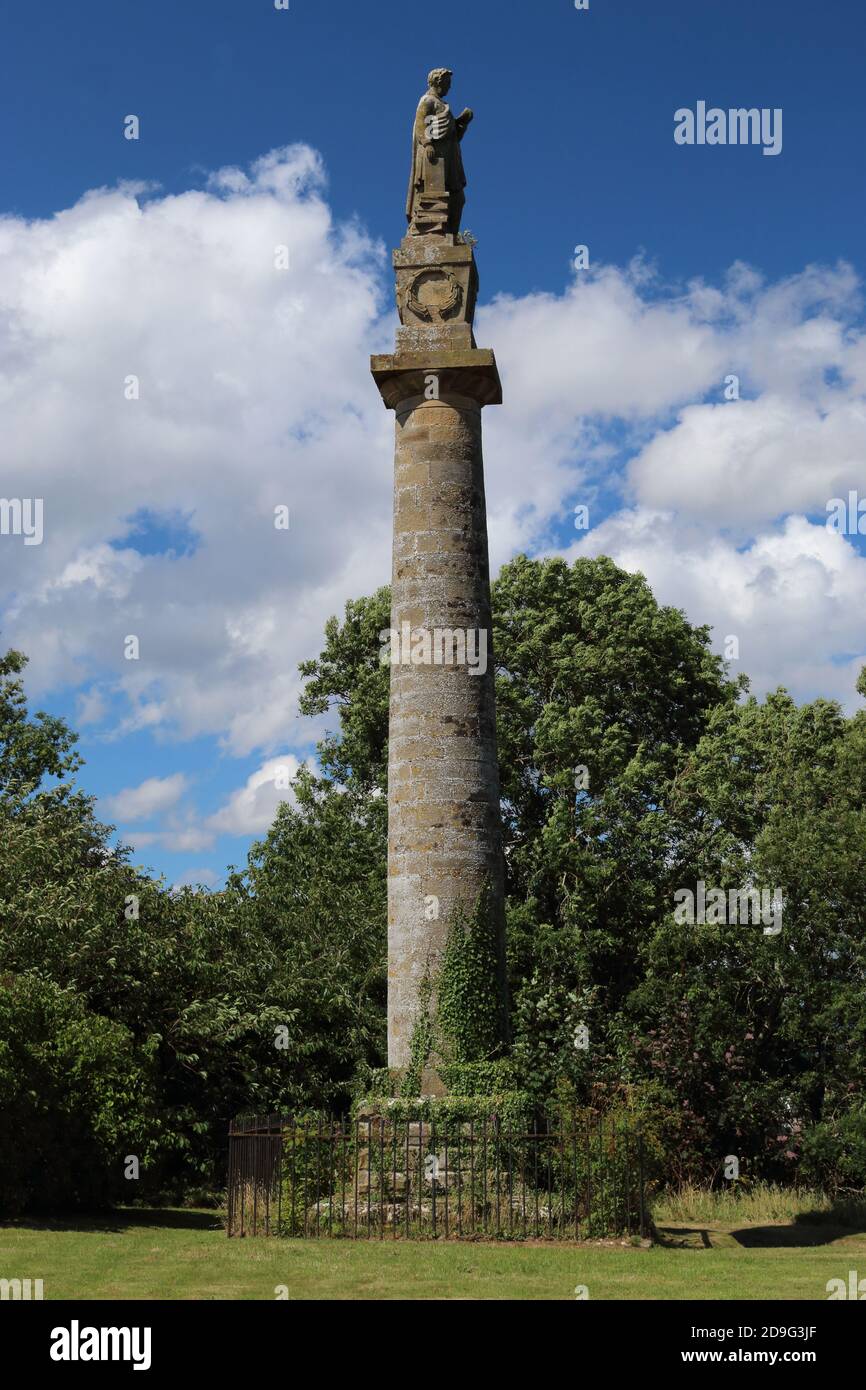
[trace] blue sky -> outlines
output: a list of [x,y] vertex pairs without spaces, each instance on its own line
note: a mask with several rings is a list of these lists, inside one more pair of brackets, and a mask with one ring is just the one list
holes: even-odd
[[[589,12],[577,12],[570,0],[551,0],[423,4],[296,0],[281,13],[266,0],[149,0],[146,5],[117,5],[113,0],[10,7],[3,21],[0,178],[6,210],[41,216],[74,202],[82,190],[128,178],[156,179],[167,191],[187,188],[200,171],[247,162],[274,146],[302,139],[320,150],[327,161],[330,203],[340,218],[355,214],[376,234],[394,240],[407,173],[408,123],[428,66],[444,63],[456,71],[452,102],[476,110],[468,162],[473,181],[465,220],[481,241],[485,293],[560,287],[574,241],[588,242],[608,262],[623,263],[642,246],[668,277],[714,276],[737,256],[777,273],[790,273],[825,251],[855,260],[862,254],[866,112],[863,78],[866,12],[850,0],[730,0],[717,6],[681,0],[591,0]],[[673,110],[702,98],[719,106],[783,107],[785,150],[776,160],[730,148],[678,149],[671,139]],[[125,113],[140,114],[144,134],[137,144],[119,138]]]
[[[866,15],[849,0],[736,0],[713,6],[689,0],[593,0],[585,13],[568,0],[430,5],[293,0],[287,13],[265,0],[149,0],[145,6],[50,1],[6,12],[0,48],[0,210],[8,220],[4,369],[12,396],[29,401],[11,430],[4,493],[42,490],[57,522],[38,555],[0,572],[3,636],[31,653],[34,698],[82,729],[83,782],[135,846],[137,857],[175,881],[200,874],[213,884],[247,852],[252,794],[231,803],[264,768],[310,755],[317,730],[297,726],[292,673],[329,612],[388,577],[389,437],[364,361],[393,331],[387,250],[402,236],[411,118],[430,66],[454,68],[453,106],[477,113],[464,145],[469,182],[465,224],[477,235],[482,294],[479,338],[498,350],[507,405],[485,419],[493,553],[602,550],[647,573],[664,602],[681,602],[692,619],[743,632],[745,665],[766,686],[776,668],[799,696],[849,693],[866,634],[851,621],[865,541],[850,537],[843,556],[825,554],[814,531],[835,488],[862,487],[863,353],[861,348],[866,98],[862,74]],[[673,140],[674,110],[697,104],[782,108],[784,140],[778,158],[753,147],[680,147]],[[245,237],[274,240],[281,225],[317,275],[330,256],[329,287],[301,275],[273,292],[225,266]],[[145,361],[141,437],[105,406],[107,373],[134,371]],[[132,686],[117,656],[118,636],[131,627],[158,653],[151,681]],[[289,553],[248,528],[277,501],[282,476],[294,519]],[[722,376],[740,373],[744,409],[720,415]],[[281,156],[279,177],[250,171],[271,150],[297,146],[320,157]],[[570,517],[579,500],[593,505],[593,533],[577,538]],[[588,244],[594,271],[579,286],[571,263],[575,244]],[[792,618],[783,649],[766,654],[785,604]],[[210,177],[226,167],[248,172],[243,191]],[[141,139],[123,139],[123,118],[139,115]],[[125,203],[87,191],[138,187]],[[536,382],[538,362],[550,351],[557,371]],[[287,322],[295,325],[284,369],[278,360]],[[786,477],[791,441],[810,440]],[[747,481],[724,488],[748,455]],[[149,796],[111,802],[147,783]]]

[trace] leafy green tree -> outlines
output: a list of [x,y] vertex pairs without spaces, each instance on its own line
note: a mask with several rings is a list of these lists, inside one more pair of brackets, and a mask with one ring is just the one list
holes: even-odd
[[97,1207],[129,1196],[135,1185],[124,1180],[125,1158],[135,1156],[146,1171],[152,1153],[156,1099],[152,1071],[137,1052],[129,1032],[122,1025],[90,1011],[79,995],[31,972],[0,978],[0,1112],[4,1134],[0,1148],[0,1205],[7,1215],[26,1210]]
[[[508,944],[514,1066],[534,1094],[629,1108],[654,1130],[672,1178],[712,1179],[731,1152],[753,1173],[849,1186],[866,1181],[862,1080],[866,1050],[866,712],[847,719],[831,700],[798,707],[784,690],[755,701],[710,650],[709,632],[655,601],[642,576],[626,574],[606,559],[533,561],[518,556],[493,584],[494,642],[508,898]],[[270,830],[220,893],[172,892],[133,866],[76,784],[75,735],[59,720],[28,713],[19,652],[0,658],[0,1127],[16,1136],[0,1163],[0,1204],[116,1200],[120,1158],[143,1155],[141,1196],[215,1191],[222,1183],[226,1121],[242,1110],[337,1108],[346,1103],[356,1069],[384,1062],[388,677],[378,634],[390,624],[388,590],[382,589],[327,623],[322,654],[303,664],[302,713],[337,718],[318,748],[319,772],[302,771]],[[676,921],[675,893],[700,882],[729,891],[754,885],[783,892],[782,933],[733,922],[688,926]]]
[[[111,848],[111,829],[95,821],[92,802],[68,781],[79,765],[70,751],[75,738],[60,721],[29,717],[18,677],[24,661],[14,653],[1,667],[0,722],[6,737],[0,753],[8,793],[0,805],[0,1013],[14,1065],[37,1076],[51,1105],[66,1068],[95,1067],[104,1039],[114,1039],[132,1080],[122,1106],[112,1098],[112,1124],[98,1112],[83,1111],[97,1147],[62,1140],[72,1112],[56,1106],[57,1124],[48,1129],[8,1083],[0,1096],[0,1126],[18,1125],[22,1145],[55,1143],[68,1149],[67,1185],[58,1182],[63,1165],[44,1163],[54,1203],[61,1206],[114,1191],[105,1174],[117,1175],[120,1150],[141,1156],[141,1183],[122,1187],[125,1197],[217,1190],[223,1181],[227,1121],[241,1111],[335,1106],[344,1101],[358,1061],[381,1062],[384,974],[384,799],[367,814],[367,796],[356,799],[301,778],[295,809],[286,805],[267,839],[253,851],[248,875],[233,875],[224,893],[172,892],[129,864],[127,850]],[[74,1013],[79,1050],[27,1031],[34,1019],[67,1018],[60,1008],[21,1011],[42,985]],[[85,1190],[79,1171],[85,1150],[106,1172]],[[14,1192],[0,1189],[0,1205],[18,1200]],[[119,1146],[109,1161],[109,1141]],[[31,1189],[33,1202],[47,1197]]]
[[325,736],[318,746],[319,763],[326,777],[339,785],[352,783],[366,790],[377,788],[384,793],[387,788],[387,764],[389,667],[381,661],[382,645],[378,633],[390,628],[390,589],[381,587],[372,597],[347,602],[342,626],[334,616],[325,624],[325,645],[319,657],[300,663],[300,672],[307,680],[299,702],[300,713],[309,716],[338,712],[339,731]]
[[[829,1126],[821,1152],[836,1152],[838,1172],[856,1162],[851,1117],[862,1096],[864,885],[865,715],[847,721],[831,701],[798,708],[784,691],[743,703],[746,679],[731,680],[710,648],[710,631],[657,604],[642,576],[625,574],[607,559],[539,562],[519,557],[504,568],[493,586],[498,731],[508,878],[509,957],[515,1055],[525,1082],[542,1098],[566,1086],[575,1099],[609,1105],[618,1093],[664,1128],[675,1177],[711,1178],[728,1152],[748,1154],[754,1171],[790,1178],[815,1125]],[[376,661],[377,631],[388,624],[387,591],[347,606],[345,624],[329,623],[322,658],[307,664],[310,714],[337,709],[340,729],[328,741],[326,766],[336,785],[386,786],[387,682]],[[726,891],[752,884],[785,891],[782,941],[751,925],[684,927],[673,920],[674,892],[702,881]]]
[[[509,881],[509,948],[516,1051],[531,1087],[544,1096],[565,1076],[584,1100],[601,1084],[616,1084],[620,1067],[609,1028],[640,976],[641,949],[672,896],[671,827],[665,803],[712,710],[733,707],[741,685],[726,678],[720,660],[709,650],[709,629],[692,627],[678,610],[659,606],[642,576],[626,574],[607,559],[539,562],[519,557],[504,568],[493,587],[494,645],[497,667],[497,723],[506,826]],[[590,1034],[586,1049],[574,1043],[582,1027]]]
[[81,760],[73,750],[77,737],[61,719],[39,712],[33,718],[29,716],[26,697],[20,676],[28,662],[23,653],[10,649],[0,660],[0,804],[7,813],[18,809],[41,788],[45,777],[67,778],[81,766]]
[[[753,1172],[785,1179],[796,1176],[805,1138],[815,1126],[825,1126],[829,1137],[850,1131],[852,1113],[861,1107],[866,1029],[866,819],[866,715],[845,720],[837,705],[822,699],[800,708],[781,690],[766,698],[716,713],[678,785],[671,813],[679,824],[677,878],[686,887],[700,879],[729,891],[750,882],[781,891],[783,905],[779,934],[740,922],[698,926],[677,924],[669,914],[658,923],[645,958],[644,974],[627,1009],[639,1044],[630,1051],[667,1080],[694,1125],[692,1169],[702,1175],[727,1152],[749,1156]],[[817,1150],[811,1148],[810,1173],[816,1172]]]
[[251,849],[247,871],[230,882],[238,896],[240,917],[259,946],[260,989],[274,1009],[274,1018],[287,1027],[282,1053],[277,1053],[283,1100],[295,1109],[338,1107],[346,1102],[358,1066],[381,1066],[385,1061],[387,800],[377,789],[361,791],[353,779],[342,789],[305,771],[295,780],[295,806],[284,802],[267,837]]

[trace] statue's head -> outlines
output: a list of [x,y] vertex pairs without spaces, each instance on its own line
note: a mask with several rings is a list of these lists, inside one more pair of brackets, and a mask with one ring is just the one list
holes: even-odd
[[428,75],[428,87],[437,92],[440,96],[444,96],[450,88],[453,75],[452,70],[445,68],[438,68],[431,71]]

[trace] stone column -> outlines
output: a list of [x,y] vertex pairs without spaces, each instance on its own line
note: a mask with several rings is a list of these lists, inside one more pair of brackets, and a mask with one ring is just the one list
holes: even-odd
[[[401,323],[395,355],[373,357],[372,369],[385,403],[396,412],[389,739],[388,948],[388,1058],[390,1067],[406,1068],[424,973],[434,978],[450,927],[460,913],[470,916],[486,889],[503,956],[503,875],[481,417],[482,406],[502,401],[494,353],[477,349],[471,327],[478,278],[471,248],[450,237],[407,237],[394,256]],[[421,1081],[424,1092],[442,1089],[431,1069]]]

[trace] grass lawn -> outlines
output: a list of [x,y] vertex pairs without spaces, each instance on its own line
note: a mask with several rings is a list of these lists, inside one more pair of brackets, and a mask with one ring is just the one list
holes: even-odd
[[0,1226],[0,1277],[43,1278],[45,1299],[274,1299],[276,1285],[287,1285],[290,1299],[470,1299],[571,1300],[577,1285],[587,1285],[590,1299],[827,1299],[826,1282],[858,1267],[866,1276],[866,1232],[796,1219],[776,1223],[675,1222],[659,1227],[659,1243],[651,1248],[606,1244],[566,1245],[317,1240],[227,1239],[213,1212],[125,1210],[106,1217],[48,1222],[22,1221]]

